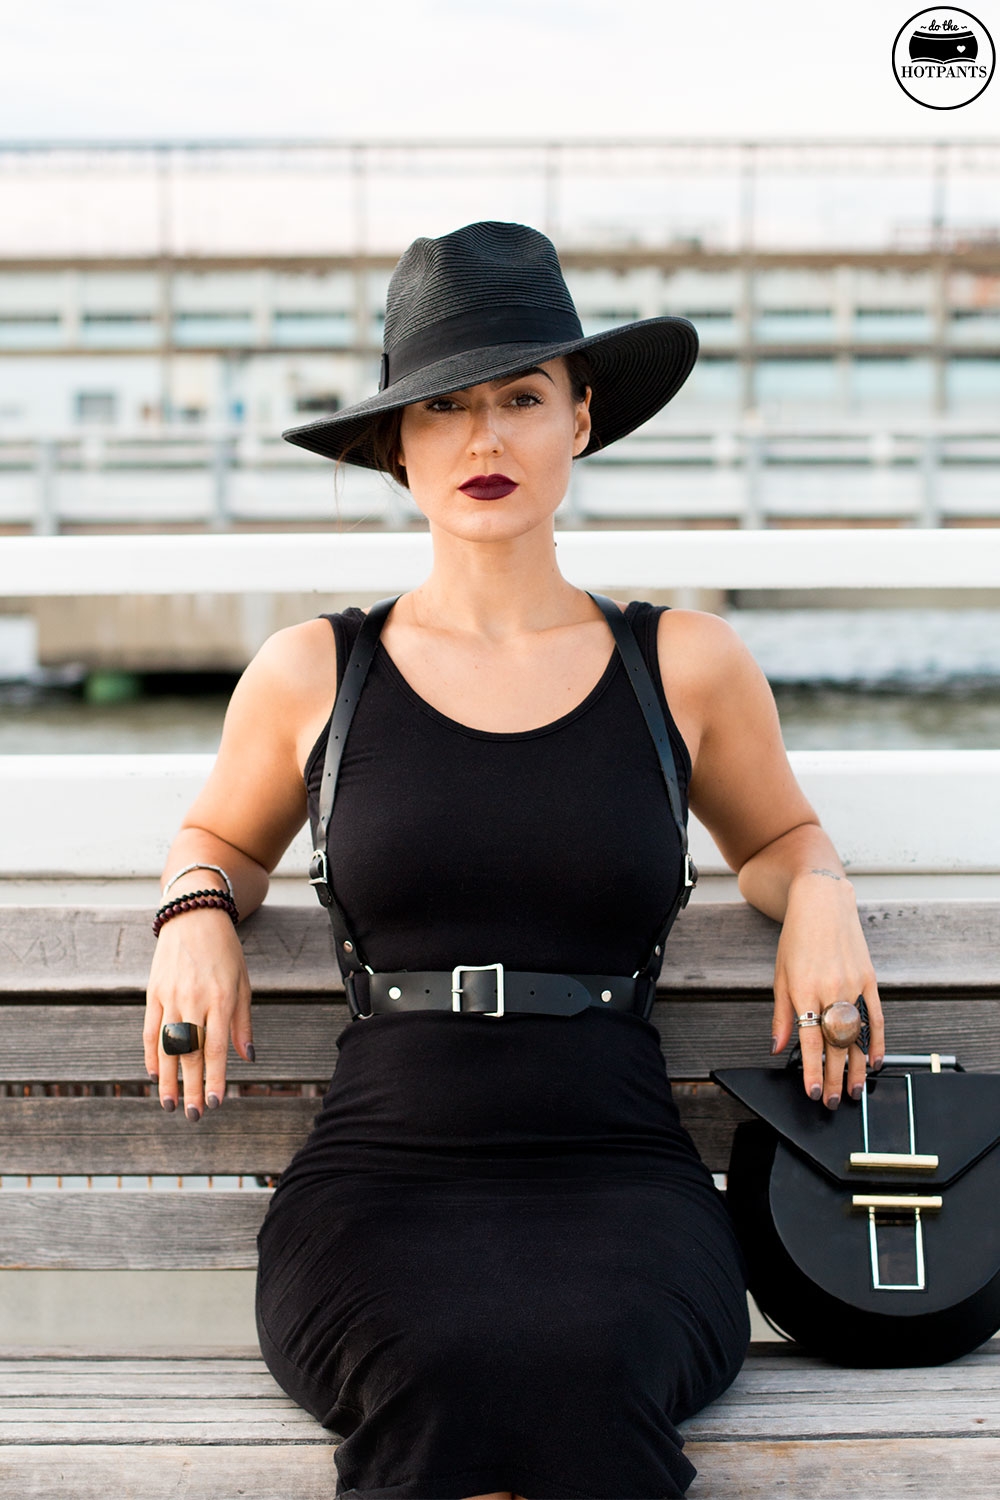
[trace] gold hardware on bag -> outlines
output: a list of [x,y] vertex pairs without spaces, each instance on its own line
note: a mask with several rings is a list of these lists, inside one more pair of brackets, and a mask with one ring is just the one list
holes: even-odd
[[[941,1210],[943,1202],[942,1196],[890,1195],[855,1194],[852,1199],[852,1207],[867,1209],[869,1225],[869,1245],[873,1290],[894,1292],[921,1291],[926,1290],[926,1282],[921,1210]],[[879,1236],[880,1224],[876,1214],[880,1211],[897,1215],[903,1210],[912,1212],[913,1243],[912,1248],[914,1275],[912,1280],[883,1280]],[[898,1265],[898,1258],[892,1254],[891,1240],[885,1250],[888,1266]],[[893,1232],[893,1218],[882,1220],[883,1235],[890,1236]]]
[[902,1153],[886,1153],[863,1151],[850,1153],[849,1166],[859,1168],[879,1168],[889,1170],[936,1170],[939,1164],[939,1157],[935,1155],[925,1155]]
[[852,1198],[852,1206],[856,1208],[877,1209],[887,1209],[940,1210],[943,1205],[943,1198],[938,1195],[931,1196],[905,1195],[881,1195],[855,1194]]

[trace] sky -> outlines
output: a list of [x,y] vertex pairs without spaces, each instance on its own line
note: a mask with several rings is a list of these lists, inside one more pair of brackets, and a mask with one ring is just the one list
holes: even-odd
[[[618,137],[1000,139],[1000,76],[969,106],[945,112],[923,108],[903,94],[890,69],[894,37],[916,10],[911,0],[845,0],[822,8],[806,0],[771,0],[762,6],[739,0],[701,0],[696,6],[661,0],[345,0],[176,0],[157,6],[126,0],[35,0],[31,5],[7,5],[0,26],[0,142],[31,139],[126,140],[217,138],[458,139]],[[972,0],[976,15],[1000,44],[1000,0]]]

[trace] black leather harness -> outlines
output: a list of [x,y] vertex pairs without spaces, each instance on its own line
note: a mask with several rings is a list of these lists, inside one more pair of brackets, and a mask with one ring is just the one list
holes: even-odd
[[654,744],[679,838],[682,858],[682,877],[676,897],[661,924],[646,963],[632,976],[574,975],[507,970],[502,964],[458,965],[453,970],[376,973],[364,961],[333,890],[329,873],[328,838],[340,765],[348,735],[384,623],[398,596],[381,600],[369,609],[352,649],[336,698],[326,750],[310,864],[310,881],[329,916],[352,1020],[416,1010],[441,1010],[495,1017],[521,1013],[573,1015],[589,1007],[622,1010],[649,1019],[667,936],[680,910],[687,904],[698,875],[688,851],[687,831],[666,720],[635,636],[618,605],[600,594],[589,594],[607,619]]

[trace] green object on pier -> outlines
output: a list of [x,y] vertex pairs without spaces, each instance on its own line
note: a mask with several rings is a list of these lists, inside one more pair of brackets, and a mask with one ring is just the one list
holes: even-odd
[[118,671],[96,671],[87,676],[84,687],[84,696],[87,703],[103,705],[132,701],[143,696],[143,685],[141,675],[133,673]]

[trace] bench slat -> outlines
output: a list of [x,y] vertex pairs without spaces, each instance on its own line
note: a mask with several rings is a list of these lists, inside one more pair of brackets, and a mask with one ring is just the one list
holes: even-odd
[[[138,1005],[0,1004],[0,1083],[147,1083],[141,1048],[142,1008]],[[670,1077],[682,1080],[705,1079],[713,1066],[784,1066],[784,1058],[769,1058],[772,998],[757,999],[736,993],[729,999],[664,997],[654,1008],[652,1022],[658,1027]],[[253,1016],[257,1063],[245,1064],[230,1051],[227,1080],[243,1084],[303,1082],[327,1085],[337,1062],[336,1038],[349,1022],[345,1004],[271,1002],[257,1007]],[[956,985],[955,991],[904,992],[903,999],[884,989],[890,1049],[955,1052],[970,1071],[1000,1070],[1000,1017],[993,992],[967,991]]]
[[257,1261],[255,1237],[271,1196],[267,1191],[232,1192],[221,1190],[202,1192],[185,1190],[174,1192],[27,1191],[3,1193],[3,1241],[0,1269],[255,1269]]
[[195,1129],[179,1111],[168,1115],[155,1099],[62,1098],[0,1099],[0,1169],[4,1175],[271,1175],[284,1170],[296,1148],[304,1141],[322,1102],[315,1098],[257,1098],[227,1099],[219,1110],[207,1111]]
[[[0,1099],[0,1168],[4,1175],[269,1175],[283,1172],[296,1149],[305,1141],[322,1101],[315,1098],[228,1098],[220,1110],[207,1112],[195,1128],[178,1113],[166,1114],[155,1100],[94,1098],[74,1099]],[[674,1090],[682,1120],[711,1170],[726,1170],[733,1125],[750,1114],[713,1084],[679,1085]]]
[[183,1447],[172,1434],[159,1444],[119,1446],[87,1442],[29,1446],[21,1444],[0,1447],[0,1494],[13,1500],[65,1500],[70,1493],[74,1500],[151,1500],[227,1500],[237,1492],[242,1500],[276,1500],[280,1496],[294,1496],[296,1500],[331,1500],[336,1482],[333,1442],[319,1429],[321,1438],[289,1440],[289,1435],[259,1451],[231,1443],[193,1448]]
[[[303,1500],[327,1500],[335,1483],[335,1438],[281,1393],[259,1358],[115,1359],[101,1353],[92,1357],[0,1360],[0,1390],[37,1367],[36,1387],[46,1394],[32,1406],[28,1399],[0,1419],[0,1494],[63,1498],[69,1472],[80,1500],[107,1494],[163,1500],[182,1491],[191,1500],[208,1500],[231,1493],[236,1474],[243,1496],[272,1500],[278,1488]],[[936,1370],[839,1371],[784,1345],[754,1345],[735,1385],[716,1402],[681,1425],[688,1455],[700,1470],[699,1485],[715,1500],[764,1500],[781,1491],[802,1500],[840,1500],[845,1492],[887,1500],[933,1500],[953,1491],[977,1500],[993,1500],[1000,1452],[998,1433],[1000,1342],[992,1341],[974,1354]],[[62,1407],[55,1398],[67,1373],[85,1382],[101,1399],[81,1402],[72,1391]],[[175,1381],[186,1369],[190,1379],[187,1401],[174,1394]],[[261,1381],[244,1397],[248,1375]]]
[[942,1496],[961,1495],[963,1500],[996,1500],[1000,1442],[996,1437],[897,1439],[891,1434],[862,1440],[838,1440],[689,1442],[684,1451],[705,1479],[704,1495],[711,1500],[771,1500],[782,1494],[798,1500],[841,1500],[846,1493],[864,1500],[942,1500]]
[[[13,996],[106,994],[109,998],[144,994],[154,947],[149,912],[145,907],[64,908],[4,907],[0,944],[0,994]],[[860,902],[863,923],[881,985],[889,989],[995,986],[1000,978],[997,950],[998,902],[962,901]],[[693,903],[680,917],[670,939],[660,989],[665,993],[758,989],[771,983],[779,925],[744,903]],[[325,997],[342,992],[327,920],[319,908],[265,905],[242,923],[240,929],[255,997],[299,995]]]
[[[127,1500],[215,1500],[232,1494],[236,1480],[242,1500],[276,1500],[277,1495],[294,1495],[296,1500],[329,1500],[336,1482],[334,1444],[329,1440],[290,1442],[286,1439],[258,1450],[233,1444],[181,1447],[173,1438],[161,1444],[113,1446],[91,1443],[0,1446],[0,1493],[22,1500],[66,1500],[67,1475],[71,1475],[73,1500],[107,1500],[109,1494]],[[943,1494],[960,1493],[964,1500],[995,1500],[1000,1440],[993,1438],[898,1440],[885,1437],[873,1440],[754,1443],[735,1441],[716,1443],[690,1442],[684,1451],[698,1469],[701,1493],[712,1500],[770,1500],[782,1492],[801,1500],[842,1500],[845,1493],[871,1500],[940,1500]]]

